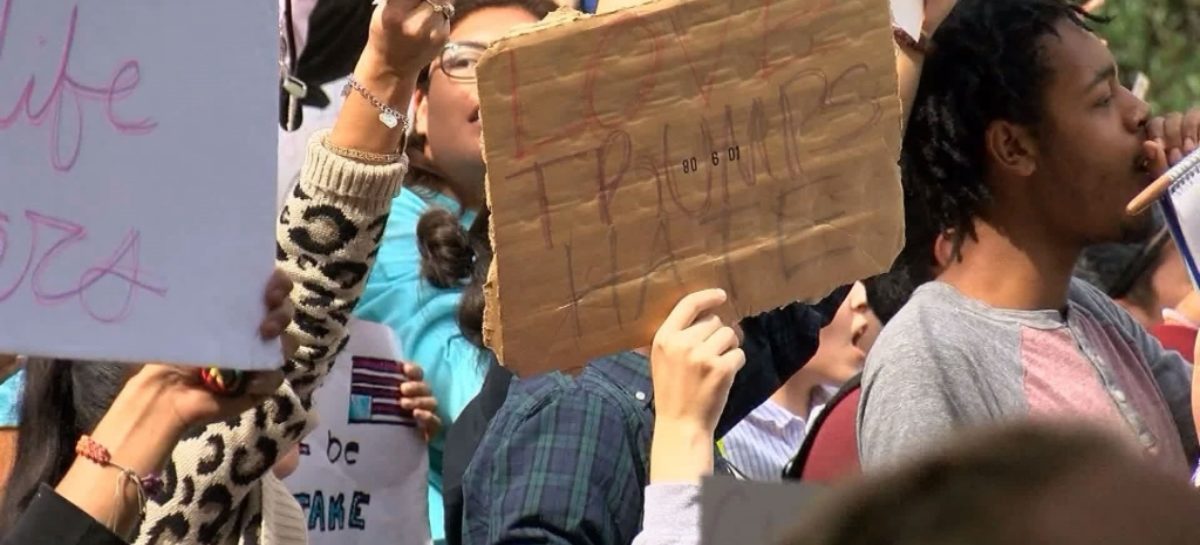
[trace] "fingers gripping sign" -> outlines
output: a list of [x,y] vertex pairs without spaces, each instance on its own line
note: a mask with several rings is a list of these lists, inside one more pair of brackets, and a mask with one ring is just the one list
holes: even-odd
[[370,34],[370,44],[388,66],[404,74],[415,74],[430,63],[447,40],[451,21],[455,12],[452,0],[375,0],[376,9],[371,21]]
[[712,289],[693,293],[683,298],[675,307],[656,333],[651,350],[652,379],[655,387],[656,419],[660,422],[682,424],[711,432],[724,408],[729,389],[738,370],[743,366],[745,359],[737,332],[717,315],[716,311],[728,301],[724,290]]

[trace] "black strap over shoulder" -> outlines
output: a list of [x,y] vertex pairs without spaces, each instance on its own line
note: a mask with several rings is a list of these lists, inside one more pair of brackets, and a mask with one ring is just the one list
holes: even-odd
[[859,373],[844,383],[828,402],[812,424],[796,455],[792,459],[784,468],[782,476],[784,480],[800,480],[805,466],[816,439],[826,420],[836,406],[840,405],[851,393],[860,387],[862,374]]

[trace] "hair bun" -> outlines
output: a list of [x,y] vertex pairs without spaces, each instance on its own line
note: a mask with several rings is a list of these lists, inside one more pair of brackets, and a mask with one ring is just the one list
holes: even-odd
[[433,208],[423,214],[418,221],[417,230],[418,245],[421,257],[421,275],[438,288],[462,287],[471,274],[475,257],[468,235],[459,222],[459,218],[448,210],[441,208]]

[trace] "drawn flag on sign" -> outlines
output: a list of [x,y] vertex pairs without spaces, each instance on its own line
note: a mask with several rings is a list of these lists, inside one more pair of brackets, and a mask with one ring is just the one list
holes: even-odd
[[398,362],[382,359],[354,355],[351,360],[352,365],[351,388],[349,403],[349,424],[384,424],[414,427],[415,423],[411,411],[403,409],[399,406],[400,386],[406,379]]

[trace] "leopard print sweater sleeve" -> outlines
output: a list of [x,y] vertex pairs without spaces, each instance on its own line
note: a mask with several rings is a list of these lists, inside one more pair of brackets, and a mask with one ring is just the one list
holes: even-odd
[[164,473],[165,490],[149,503],[136,544],[184,543],[207,545],[257,544],[262,523],[260,478],[271,469],[278,458],[299,441],[309,427],[312,396],[347,340],[346,323],[363,290],[365,280],[378,250],[389,208],[407,168],[406,162],[389,165],[367,165],[343,158],[325,149],[323,131],[310,140],[301,178],[279,216],[277,232],[277,263],[295,282],[292,299],[297,312],[289,331],[301,345],[295,356],[284,364],[286,380],[274,397],[237,418],[209,425],[181,441],[174,450]]

